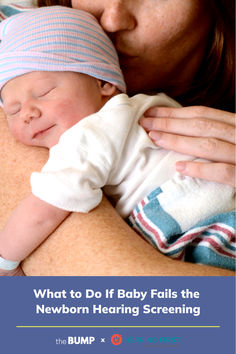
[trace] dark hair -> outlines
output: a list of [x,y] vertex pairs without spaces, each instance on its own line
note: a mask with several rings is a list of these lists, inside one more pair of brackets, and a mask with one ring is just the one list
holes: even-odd
[[[183,105],[203,105],[231,111],[235,110],[235,16],[235,0],[204,0],[208,10],[212,17],[213,26],[209,38],[207,49],[201,65],[193,81],[190,86],[183,90],[187,93],[178,98]],[[61,5],[72,7],[71,0],[38,0],[38,6]]]
[[188,88],[188,94],[181,97],[184,104],[199,104],[226,110],[233,111],[235,110],[235,16],[235,4],[234,0],[205,0],[209,11],[212,17],[213,24],[209,39],[208,45],[205,56],[193,82],[191,87]]
[[63,6],[72,7],[71,0],[38,0],[37,2],[39,7],[46,6],[59,5]]

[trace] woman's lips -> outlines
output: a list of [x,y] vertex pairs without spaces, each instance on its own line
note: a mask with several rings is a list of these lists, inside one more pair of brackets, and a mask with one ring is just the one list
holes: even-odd
[[121,65],[123,70],[126,65],[133,65],[139,62],[140,60],[139,56],[128,54],[120,52],[121,53],[118,53],[120,65]]
[[120,58],[135,58],[138,56],[124,52],[120,52],[122,51],[118,52],[119,59]]

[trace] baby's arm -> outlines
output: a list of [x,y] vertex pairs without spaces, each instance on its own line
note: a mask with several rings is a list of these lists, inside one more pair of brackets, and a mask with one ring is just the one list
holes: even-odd
[[[23,200],[13,211],[4,228],[0,233],[0,256],[6,260],[17,261],[21,261],[25,258],[43,241],[51,234],[64,219],[68,216],[70,212],[60,209],[49,204],[31,194]],[[4,270],[0,270],[0,275],[4,275]]]

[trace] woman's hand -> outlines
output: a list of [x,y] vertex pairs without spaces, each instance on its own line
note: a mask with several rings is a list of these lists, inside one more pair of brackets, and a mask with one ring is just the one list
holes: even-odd
[[167,149],[213,161],[211,162],[204,162],[180,161],[176,163],[176,170],[182,174],[205,179],[235,186],[235,174],[236,170],[235,163],[235,114],[211,108],[199,106],[193,106],[191,107],[176,108],[162,107],[154,107],[145,112],[145,117],[140,120],[140,123],[149,134],[154,143],[159,146]]

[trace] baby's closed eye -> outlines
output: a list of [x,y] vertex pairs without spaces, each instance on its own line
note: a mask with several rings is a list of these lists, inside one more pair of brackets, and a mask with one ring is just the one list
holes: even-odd
[[55,86],[53,87],[49,87],[40,89],[40,88],[36,90],[34,94],[35,96],[41,98],[39,97],[43,97],[52,92],[55,88]]
[[20,104],[13,104],[15,105],[5,106],[7,107],[3,106],[4,112],[5,112],[7,116],[13,116],[20,112],[21,106]]

